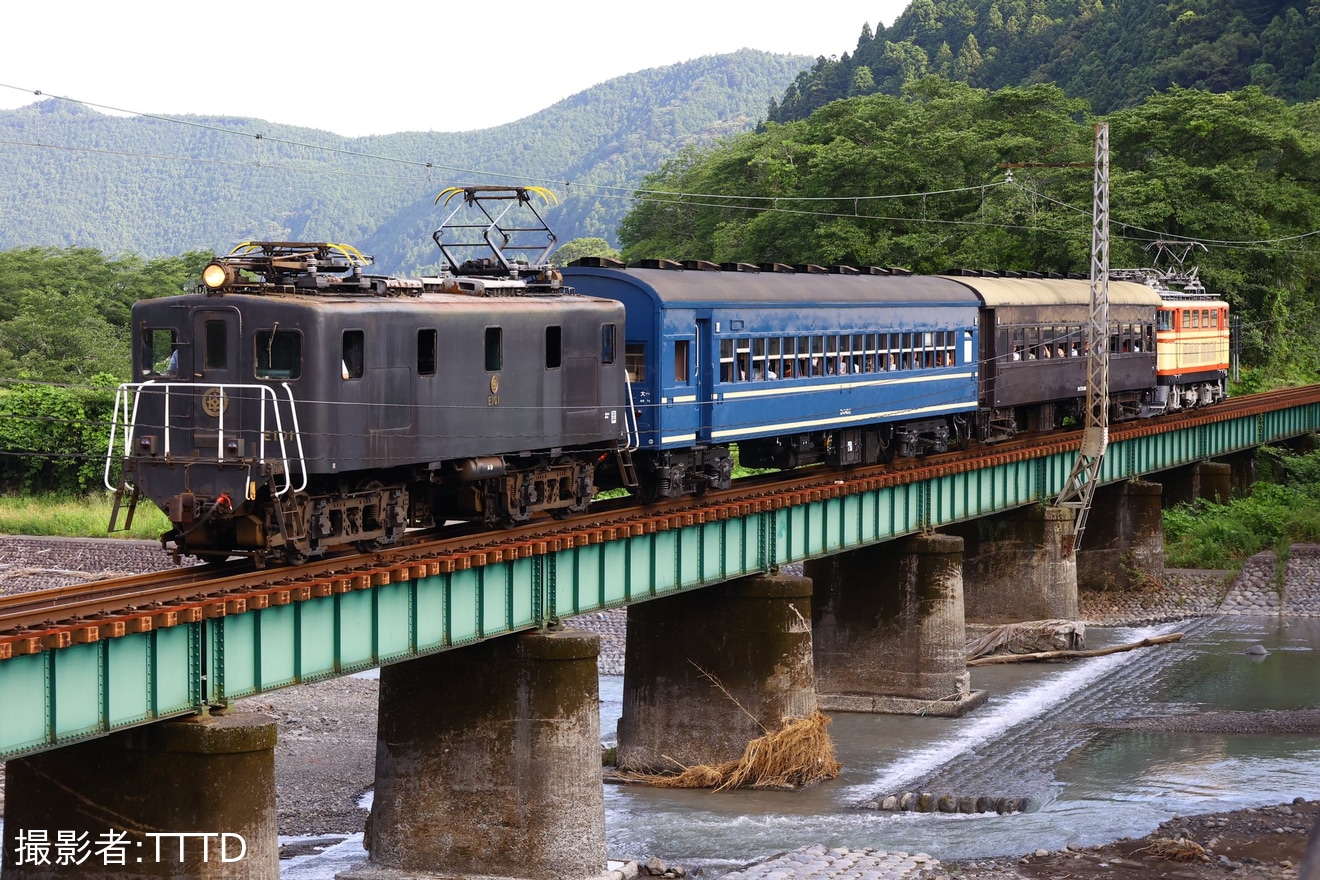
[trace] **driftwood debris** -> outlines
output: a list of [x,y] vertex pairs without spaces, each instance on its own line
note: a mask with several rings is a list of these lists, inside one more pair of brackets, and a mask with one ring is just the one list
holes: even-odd
[[1061,619],[1051,619],[1005,624],[993,627],[978,637],[969,637],[966,649],[968,660],[988,655],[1007,654],[1028,654],[1051,650],[1079,650],[1085,648],[1085,626],[1083,622]]
[[715,792],[742,788],[788,789],[803,787],[838,776],[841,766],[835,757],[833,744],[826,729],[831,720],[818,711],[805,718],[784,719],[780,729],[751,741],[740,759],[719,764],[686,767],[678,775],[630,772],[619,772],[621,781],[646,783],[658,787],[681,788],[712,788]]
[[1160,644],[1175,642],[1183,638],[1184,633],[1174,633],[1165,635],[1147,638],[1138,642],[1096,649],[1082,650],[1058,650],[1037,652],[1028,654],[1016,654],[988,656],[968,660],[966,666],[975,666],[1033,661],[1095,657],[1128,651]]

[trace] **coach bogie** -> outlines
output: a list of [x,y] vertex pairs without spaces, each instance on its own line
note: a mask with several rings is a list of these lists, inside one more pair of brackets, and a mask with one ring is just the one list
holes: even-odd
[[647,503],[667,498],[679,498],[688,495],[702,495],[711,489],[730,489],[734,462],[728,447],[719,446],[655,452],[643,452],[636,455],[637,496]]

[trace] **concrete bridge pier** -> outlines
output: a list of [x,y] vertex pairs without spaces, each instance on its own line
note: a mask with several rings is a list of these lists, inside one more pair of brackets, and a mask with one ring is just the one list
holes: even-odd
[[7,762],[2,873],[5,880],[54,880],[61,877],[100,880],[156,880],[164,877],[200,880],[278,880],[279,866],[274,770],[275,722],[266,716],[238,713],[162,722]]
[[1232,491],[1240,495],[1245,495],[1249,493],[1257,478],[1257,456],[1255,447],[1222,457],[1229,464],[1231,469]]
[[818,697],[822,710],[957,716],[984,701],[985,692],[972,692],[966,666],[962,564],[963,538],[936,534],[906,538],[806,563],[805,572],[815,583],[816,598],[813,607],[813,631]]
[[1081,588],[1103,590],[1128,590],[1139,586],[1145,581],[1163,579],[1164,558],[1161,508],[1162,486],[1158,483],[1131,480],[1122,483],[1097,487],[1081,545],[1076,552],[1077,580]]
[[750,740],[779,728],[782,719],[808,717],[816,708],[812,658],[811,605],[812,582],[804,577],[778,574],[747,577],[701,590],[629,606],[622,716],[619,723],[619,767],[642,771],[673,772],[698,764],[714,764],[739,758]]
[[1074,510],[1037,505],[951,527],[947,531],[964,537],[963,578],[965,616],[968,622],[993,624],[1052,619],[1076,620],[1079,616],[1076,557],[1071,551],[1071,532],[1075,516]]
[[1231,498],[1234,479],[1233,464],[1209,461],[1201,461],[1190,465],[1169,470],[1153,476],[1152,479],[1163,485],[1163,504],[1191,503],[1197,500],[1203,500],[1226,504]]
[[599,728],[597,659],[600,638],[594,634],[562,631],[505,637],[382,668],[374,801],[365,837],[369,861],[338,876],[358,880],[471,876],[574,880],[604,874],[606,854]]

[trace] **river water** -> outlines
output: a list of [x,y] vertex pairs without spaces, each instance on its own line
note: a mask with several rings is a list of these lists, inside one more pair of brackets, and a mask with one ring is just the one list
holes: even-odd
[[[610,857],[657,855],[672,863],[724,870],[808,844],[927,852],[941,859],[1002,855],[1144,835],[1171,816],[1320,797],[1320,737],[1152,733],[1106,728],[1122,721],[1209,711],[1320,708],[1320,620],[1226,617],[1137,629],[1089,629],[1088,648],[1175,631],[1188,633],[1181,643],[1064,664],[1020,664],[973,668],[972,687],[990,691],[988,703],[961,719],[835,714],[831,730],[844,771],[839,779],[799,793],[739,792],[720,794],[615,786],[606,789],[607,832]],[[1030,798],[1029,811],[1013,815],[897,814],[859,808],[868,801],[909,790]],[[617,715],[622,684],[607,678],[601,683],[606,715]],[[1258,643],[1271,652],[1261,659],[1243,652]]]
[[[659,857],[709,876],[809,844],[925,852],[941,859],[1003,855],[1145,835],[1169,817],[1320,797],[1320,737],[1137,732],[1112,727],[1122,722],[1214,711],[1320,708],[1320,619],[1223,617],[1141,628],[1090,628],[1087,647],[1129,642],[1174,630],[1188,633],[1180,643],[1063,664],[1020,664],[973,668],[972,687],[989,691],[988,703],[963,719],[835,714],[831,730],[844,769],[841,778],[804,791],[709,793],[608,785],[605,790],[608,853],[612,859]],[[906,790],[1030,798],[1028,811],[1009,815],[903,814],[864,809],[867,802]],[[362,856],[359,834],[322,855],[285,863],[283,880],[326,880]],[[621,677],[601,677],[602,738],[611,742],[623,700]],[[1271,652],[1261,658],[1243,653],[1257,643]]]
[[[1063,664],[1021,664],[973,668],[972,685],[990,692],[988,703],[961,719],[835,714],[831,730],[844,771],[839,779],[799,792],[706,792],[609,785],[604,788],[609,858],[659,858],[711,875],[809,844],[925,852],[941,859],[1003,855],[1145,835],[1173,815],[1209,812],[1320,797],[1320,736],[1158,733],[1116,729],[1117,723],[1211,711],[1320,709],[1320,619],[1223,617],[1141,628],[1089,628],[1088,648],[1174,631],[1188,633],[1180,643]],[[865,809],[869,801],[908,791],[1030,798],[1028,811],[1009,815],[905,814]],[[282,880],[326,880],[364,858],[359,833],[319,854],[282,862]],[[622,678],[601,677],[602,738],[611,742],[621,707]],[[1259,643],[1271,653],[1257,658],[1243,652]]]

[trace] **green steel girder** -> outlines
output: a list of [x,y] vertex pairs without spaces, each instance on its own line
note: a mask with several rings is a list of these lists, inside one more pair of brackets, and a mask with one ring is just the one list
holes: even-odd
[[[123,728],[199,711],[205,706],[305,682],[326,679],[551,624],[562,618],[651,599],[1047,500],[1059,493],[1072,467],[1073,453],[1054,454],[753,514],[349,592],[0,661],[0,761],[26,755]],[[1111,483],[1320,430],[1320,405],[1306,405],[1111,442],[1099,482]]]

